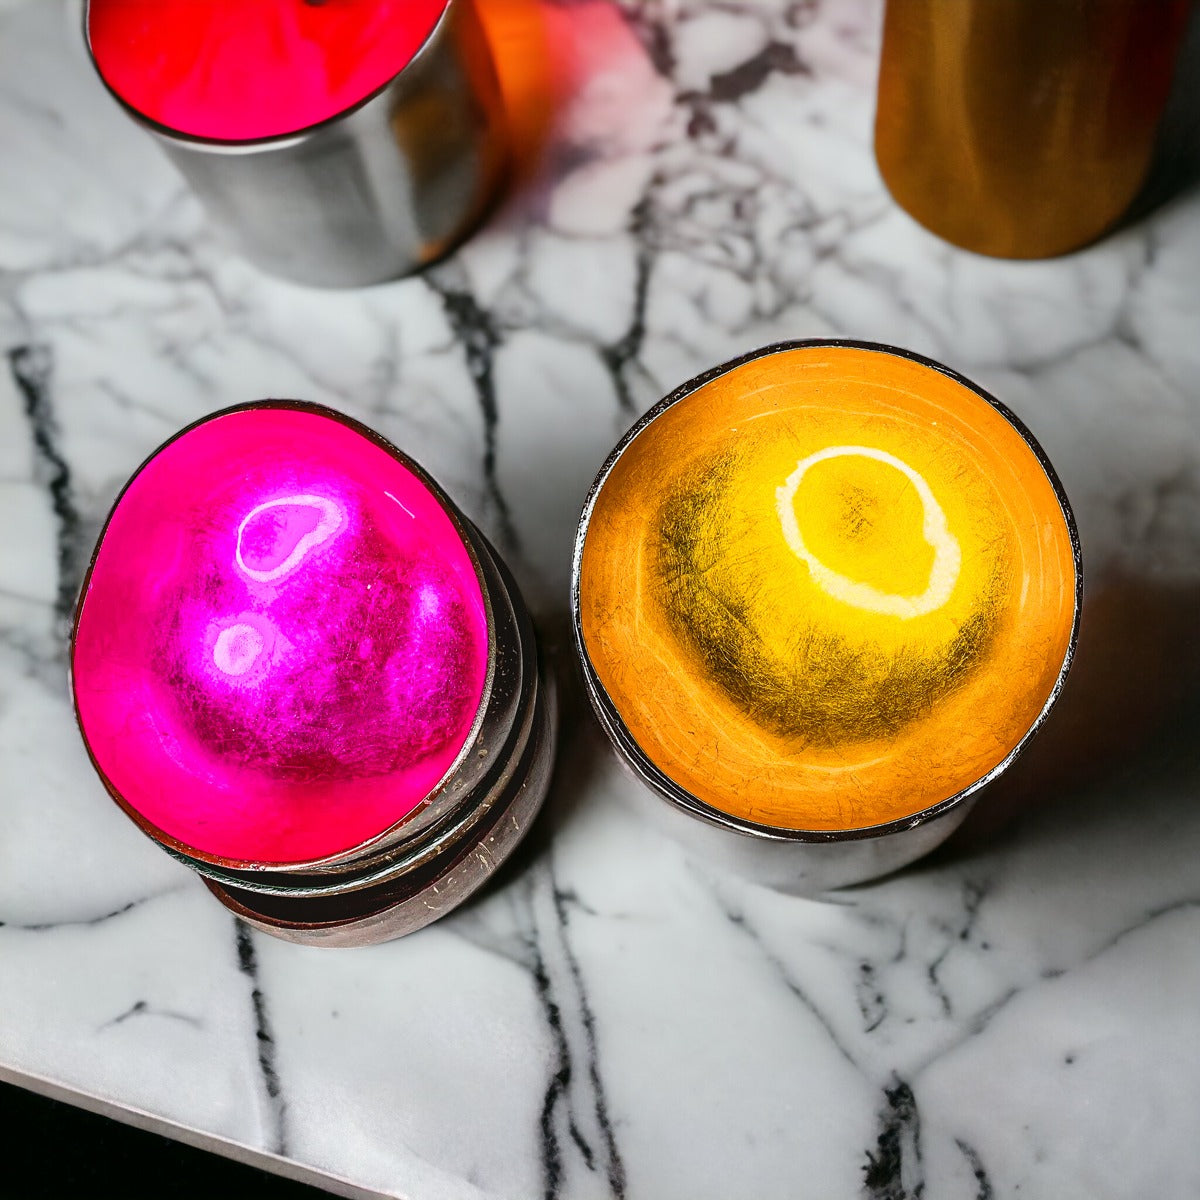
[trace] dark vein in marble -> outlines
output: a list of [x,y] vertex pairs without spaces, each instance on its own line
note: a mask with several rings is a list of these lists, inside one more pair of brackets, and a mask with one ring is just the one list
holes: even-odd
[[947,958],[955,946],[969,941],[974,930],[980,907],[989,890],[985,884],[968,879],[963,881],[963,919],[956,931],[956,935],[927,967],[927,975],[930,985],[939,1000],[944,1016],[951,1017],[953,1008],[951,1000],[940,980],[940,971]]
[[652,272],[654,256],[647,239],[650,205],[648,196],[643,196],[632,211],[628,230],[635,243],[635,278],[631,320],[626,330],[617,340],[599,348],[601,360],[611,378],[621,411],[633,414],[637,409],[627,375],[630,365],[636,365],[645,339],[647,301],[650,277]]
[[595,1171],[595,1155],[590,1145],[583,1136],[573,1118],[569,1125],[569,1130],[572,1140],[580,1152],[589,1171]]
[[730,924],[752,942],[779,980],[816,1020],[842,1057],[857,1070],[862,1069],[839,1036],[830,1021],[802,987],[793,979],[785,964],[766,943],[761,933],[749,920],[744,913],[732,908],[714,887],[701,880],[701,883]]
[[874,966],[870,962],[862,961],[859,967],[859,978],[855,988],[857,1004],[863,1019],[864,1032],[871,1033],[881,1025],[887,1015],[886,997],[879,986]]
[[968,1040],[983,1032],[993,1020],[1030,986],[1055,980],[1096,960],[1130,936],[1145,929],[1159,919],[1181,911],[1200,909],[1200,898],[1187,897],[1148,911],[1145,916],[1118,931],[1090,952],[1068,966],[1051,966],[1043,969],[1028,983],[1011,987],[989,1004],[969,1018],[961,1021],[959,1035],[920,1064],[914,1073],[922,1072],[935,1062],[956,1050]]
[[539,1119],[540,1145],[544,1200],[553,1200],[560,1195],[563,1170],[562,1152],[555,1127],[555,1112],[569,1085],[572,1071],[568,1044],[559,1007],[553,996],[550,979],[545,960],[535,934],[530,932],[530,950],[533,958],[531,970],[535,991],[553,1042],[556,1065],[549,1079],[544,1096]]
[[449,323],[465,355],[467,368],[473,382],[483,423],[484,449],[482,465],[487,499],[494,508],[500,538],[506,550],[519,550],[519,541],[508,504],[499,485],[497,470],[497,438],[499,411],[494,374],[494,356],[503,339],[492,317],[466,288],[452,287],[441,279],[428,274],[425,281],[440,298]]
[[[38,680],[46,689],[59,695],[63,687],[62,661],[58,652],[57,643],[38,635],[23,625],[0,627],[0,648],[18,656],[21,661],[17,668],[22,678]],[[13,694],[6,689],[0,697],[0,710],[14,699]],[[52,608],[51,601],[41,601],[41,607]]]
[[[983,1033],[1004,1010],[1031,987],[1058,979],[1096,960],[1130,936],[1142,931],[1159,919],[1181,911],[1200,909],[1200,897],[1185,897],[1150,910],[1142,917],[1117,932],[1079,959],[1066,966],[1048,966],[1039,971],[1032,979],[1010,987],[988,1004],[971,1015],[955,1014],[955,1036],[918,1062],[909,1065],[908,1072],[913,1079],[920,1077],[930,1066],[956,1051],[971,1039]],[[970,917],[957,937],[964,939],[963,930],[969,938],[974,919]],[[979,888],[978,883],[967,887]]]
[[250,981],[257,1049],[257,1058],[259,1069],[275,1126],[270,1150],[280,1155],[287,1155],[286,1120],[286,1102],[283,1096],[276,1060],[276,1045],[263,992],[260,985],[257,958],[252,935],[248,927],[235,919],[236,950],[239,970]]
[[732,69],[711,77],[707,94],[714,101],[724,103],[734,102],[758,90],[772,75],[812,75],[812,69],[800,59],[794,46],[789,43],[774,41],[764,46],[757,54]]
[[599,1057],[594,1014],[580,967],[569,937],[569,917],[568,904],[577,903],[574,892],[564,891],[554,884],[553,891],[554,906],[566,961],[576,993],[585,1036],[588,1076],[592,1091],[594,1114],[603,1140],[606,1159],[605,1171],[612,1195],[620,1200],[625,1196],[626,1179],[624,1164],[617,1145],[608,1107],[607,1097],[599,1068]]
[[[1147,911],[1144,917],[1118,931],[1073,965],[1071,969],[1093,962],[1130,936],[1141,931],[1163,918],[1182,911],[1200,909],[1200,897],[1185,897],[1156,907]],[[1041,978],[1052,978],[1067,973],[1066,967],[1044,971]]]
[[59,444],[60,434],[51,396],[54,361],[50,347],[43,344],[28,344],[9,349],[7,356],[11,375],[21,397],[33,440],[38,474],[48,490],[57,524],[57,565],[58,579],[55,608],[59,631],[64,643],[69,632],[71,618],[83,571],[82,522],[74,497],[71,471]]
[[968,1143],[961,1139],[955,1138],[955,1144],[966,1159],[977,1184],[975,1200],[994,1200],[995,1193],[987,1173],[976,1150]]
[[717,123],[711,111],[713,105],[734,103],[758,91],[768,80],[777,75],[793,76],[813,74],[810,66],[801,59],[795,47],[788,42],[770,41],[755,54],[729,70],[712,75],[705,90],[692,89],[679,93],[675,101],[692,111],[687,126],[688,136],[693,139],[717,132]]
[[656,72],[665,79],[672,79],[677,65],[677,60],[672,41],[670,23],[663,0],[635,0],[635,2],[620,4],[620,10],[625,20],[643,48]]
[[154,1016],[182,1022],[197,1028],[203,1028],[204,1023],[199,1019],[189,1014],[167,1009],[152,1008],[145,1000],[138,1000],[128,1009],[98,1027],[98,1031],[122,1024],[131,1018],[145,1016]]
[[864,1172],[864,1194],[874,1200],[916,1200],[925,1192],[920,1147],[920,1122],[918,1109],[911,1087],[896,1075],[890,1086],[884,1087],[884,1102],[879,1113],[879,1130],[874,1151],[867,1151]]
[[43,932],[67,928],[81,928],[94,927],[120,917],[148,903],[180,891],[182,887],[172,887],[131,901],[110,911],[92,916],[72,918],[56,921],[27,923],[0,921],[0,928],[8,928],[25,932]]
[[[573,1051],[562,1004],[556,992],[548,956],[547,932],[540,932],[530,895],[526,901],[530,906],[526,936],[527,964],[552,1043],[552,1065],[539,1115],[539,1134],[544,1200],[558,1200],[567,1182],[566,1135],[588,1173],[602,1173],[611,1196],[622,1200],[626,1194],[625,1167],[618,1148],[599,1065],[595,1017],[589,1001],[579,961],[571,945],[568,930],[570,915],[577,902],[573,892],[557,888],[552,871],[547,872],[554,918],[549,934],[554,936],[569,981],[572,1003],[582,1026],[585,1062],[581,1071]],[[580,1116],[572,1086],[585,1077],[591,1093],[591,1108],[600,1142],[597,1148],[580,1126]]]

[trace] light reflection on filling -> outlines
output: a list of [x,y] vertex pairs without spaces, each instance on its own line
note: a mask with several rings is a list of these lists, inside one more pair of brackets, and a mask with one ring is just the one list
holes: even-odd
[[[801,461],[776,493],[776,506],[785,538],[790,548],[808,567],[814,582],[832,597],[866,611],[890,615],[909,620],[941,608],[950,598],[961,569],[961,550],[958,541],[948,529],[945,514],[924,478],[897,457],[883,450],[860,446],[835,446],[813,453]],[[802,535],[794,501],[801,482],[811,467],[820,462],[834,458],[855,456],[883,462],[901,472],[917,492],[922,506],[922,537],[935,552],[927,587],[919,595],[907,596],[890,593],[832,570],[809,550]],[[856,530],[846,529],[846,536],[853,536]]]
[[[380,775],[414,765],[454,738],[474,703],[478,684],[469,660],[475,651],[467,614],[451,572],[419,547],[389,546],[355,490],[345,488],[337,498],[312,492],[290,493],[253,504],[236,525],[229,571],[205,589],[202,599],[180,597],[181,629],[195,627],[195,635],[180,637],[169,671],[185,685],[178,692],[186,724],[216,753],[285,780],[302,781]],[[249,607],[202,619],[219,595]],[[422,524],[407,508],[405,529],[420,536]]]
[[213,649],[213,661],[217,668],[226,675],[240,678],[252,669],[263,654],[267,644],[263,636],[252,624],[238,623],[219,630]]
[[249,578],[258,582],[272,582],[294,571],[301,563],[308,551],[335,536],[345,523],[345,516],[335,501],[315,495],[297,495],[278,498],[255,505],[238,526],[235,556],[237,565]]

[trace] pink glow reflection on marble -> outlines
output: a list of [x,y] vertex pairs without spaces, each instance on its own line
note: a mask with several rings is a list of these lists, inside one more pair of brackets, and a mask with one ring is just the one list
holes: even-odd
[[489,637],[485,604],[472,559],[440,503],[413,473],[357,431],[319,412],[261,407],[224,414],[188,432],[158,453],[125,491],[102,538],[76,631],[72,673],[80,724],[98,767],[124,801],[160,830],[202,855],[248,862],[287,863],[322,858],[368,841],[410,815],[442,779],[466,743],[485,690]]

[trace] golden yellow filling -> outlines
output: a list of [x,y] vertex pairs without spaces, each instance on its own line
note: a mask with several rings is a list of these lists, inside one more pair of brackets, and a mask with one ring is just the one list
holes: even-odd
[[812,831],[863,827],[907,816],[960,792],[999,764],[1023,737],[1049,698],[1067,651],[1074,614],[1075,569],[1069,530],[1054,490],[1032,451],[1004,417],[969,389],[929,367],[883,352],[840,347],[810,347],[780,352],[733,369],[666,410],[631,443],[603,484],[591,518],[581,565],[581,616],[587,656],[637,744],[659,769],[683,788],[722,811],[764,824]]

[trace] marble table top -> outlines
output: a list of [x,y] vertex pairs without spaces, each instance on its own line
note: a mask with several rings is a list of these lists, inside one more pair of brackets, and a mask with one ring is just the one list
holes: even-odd
[[[540,164],[468,246],[422,277],[359,292],[317,292],[269,279],[227,252],[159,150],[118,111],[89,72],[67,9],[54,0],[7,1],[0,12],[0,919],[0,1075],[357,1194],[443,1200],[482,1198],[922,1197],[926,1200],[1168,1198],[1200,1195],[1200,775],[1190,694],[1200,673],[1200,198],[1186,194],[1088,251],[1050,263],[1001,263],[958,252],[917,227],[885,194],[869,149],[880,10],[877,0],[582,0],[545,4],[564,96]],[[572,700],[549,809],[515,863],[481,899],[410,939],[358,951],[303,949],[246,930],[107,801],[75,733],[65,682],[64,628],[100,521],[128,472],[176,428],[220,406],[269,395],[327,402],[369,422],[424,463],[507,554],[550,642],[562,646],[571,535],[589,480],[620,433],[656,398],[705,367],[772,340],[841,335],[897,343],[946,361],[996,393],[1034,430],[1058,468],[1078,514],[1089,581],[1078,664],[1054,722],[951,847],[893,878],[812,901],[776,894],[688,858],[626,807],[631,788],[587,714]]]

